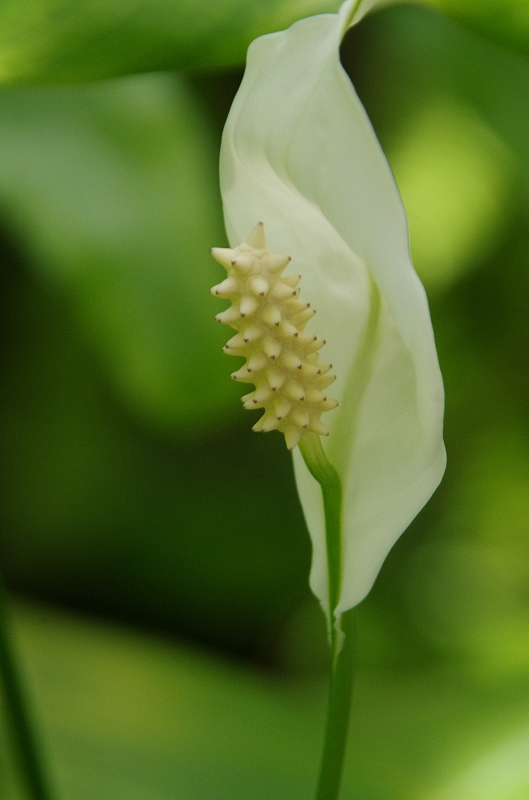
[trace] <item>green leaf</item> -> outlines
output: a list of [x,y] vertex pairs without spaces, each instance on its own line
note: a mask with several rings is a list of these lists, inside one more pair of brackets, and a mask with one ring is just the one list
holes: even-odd
[[156,0],[148,3],[137,0],[108,0],[102,3],[97,0],[26,0],[22,3],[12,0],[7,0],[0,7],[0,84],[84,81],[132,73],[164,69],[186,70],[230,66],[243,63],[248,44],[259,35],[286,27],[299,18],[324,11],[335,11],[339,4],[336,0],[222,0],[216,2],[197,2],[193,0]]
[[219,307],[209,295],[209,287],[218,281],[220,269],[209,255],[209,247],[225,241],[217,185],[216,142],[187,84],[164,74],[123,79],[99,85],[31,90],[7,89],[0,96],[0,202],[11,228],[17,233],[31,265],[64,296],[68,298],[88,341],[105,367],[110,382],[134,412],[163,428],[187,427],[215,420],[231,407],[237,393],[228,378],[230,366],[220,355],[224,335],[212,320]]
[[425,0],[429,3],[464,24],[482,34],[498,42],[525,53],[529,53],[529,10],[527,4],[524,0]]

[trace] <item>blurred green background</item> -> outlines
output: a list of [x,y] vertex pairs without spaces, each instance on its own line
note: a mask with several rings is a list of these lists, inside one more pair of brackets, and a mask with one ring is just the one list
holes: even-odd
[[[151,4],[29,1],[0,7],[0,471],[0,566],[13,600],[13,628],[59,800],[196,800],[305,798],[312,795],[323,730],[327,657],[323,617],[307,586],[311,552],[293,481],[291,462],[278,434],[256,437],[220,350],[227,334],[212,322],[220,306],[208,293],[223,271],[209,256],[209,246],[226,244],[216,172],[222,126],[242,74],[245,48],[253,36],[281,28],[307,14],[336,9],[337,3],[226,0],[217,5],[159,0]],[[449,465],[441,488],[389,555],[371,596],[359,607],[359,672],[343,799],[365,800],[524,800],[529,794],[529,12],[520,2],[447,2],[438,7],[397,5],[374,13],[346,36],[341,55],[387,154],[408,211],[413,259],[428,292],[447,396],[446,435]],[[3,716],[0,720],[0,799],[21,800],[24,796]]]

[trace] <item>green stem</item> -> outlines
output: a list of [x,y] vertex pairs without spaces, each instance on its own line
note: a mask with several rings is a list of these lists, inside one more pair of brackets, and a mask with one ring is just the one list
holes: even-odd
[[315,434],[305,434],[299,442],[301,452],[311,474],[321,485],[325,516],[328,584],[329,623],[332,653],[332,666],[328,706],[327,722],[321,767],[316,800],[338,800],[346,749],[353,684],[355,649],[355,619],[354,608],[334,619],[333,612],[338,603],[342,582],[342,489],[339,475],[327,458],[319,436]]
[[355,625],[355,609],[353,608],[341,615],[340,622],[344,637],[342,647],[333,660],[328,703],[327,723],[316,800],[336,800],[339,795],[347,743],[352,695],[356,644]]
[[8,614],[5,591],[0,580],[0,679],[3,684],[6,709],[14,742],[19,760],[26,780],[28,795],[32,800],[51,800],[52,796],[48,789],[43,770],[41,760],[24,695],[21,678],[17,666],[8,626]]

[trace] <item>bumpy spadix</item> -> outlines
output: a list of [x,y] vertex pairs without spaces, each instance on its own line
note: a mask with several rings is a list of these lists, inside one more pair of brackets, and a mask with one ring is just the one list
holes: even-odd
[[253,431],[266,432],[277,429],[284,433],[287,447],[292,450],[306,431],[328,436],[328,432],[320,418],[322,413],[336,407],[338,403],[323,392],[336,378],[328,372],[333,365],[318,361],[318,352],[326,342],[303,329],[316,312],[308,303],[300,300],[299,275],[283,276],[283,272],[291,260],[290,256],[271,254],[266,248],[263,223],[259,222],[245,241],[234,249],[212,248],[212,255],[229,272],[226,280],[211,289],[211,294],[232,300],[232,305],[216,317],[217,321],[227,324],[239,332],[222,348],[226,354],[246,357],[246,364],[231,375],[234,380],[255,384],[256,389],[242,398],[245,409],[264,409],[264,414],[253,427]]

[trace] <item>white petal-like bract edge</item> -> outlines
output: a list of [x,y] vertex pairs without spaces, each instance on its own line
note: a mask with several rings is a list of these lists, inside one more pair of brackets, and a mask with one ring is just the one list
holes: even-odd
[[[323,442],[327,455],[341,476],[344,494],[343,584],[337,614],[357,604],[368,593],[390,548],[433,493],[444,472],[446,456],[442,436],[444,394],[426,297],[410,260],[406,217],[392,174],[365,112],[339,60],[339,45],[345,29],[360,16],[348,1],[336,15],[328,14],[303,19],[287,30],[259,38],[250,45],[244,78],[227,120],[222,142],[220,172],[227,233],[232,247],[244,241],[258,220],[264,222],[268,249],[293,256],[288,272],[302,274],[302,293],[318,312],[307,328],[328,342],[323,352],[338,377],[332,391],[341,406],[324,417],[331,434]],[[323,510],[320,490],[296,448],[294,459],[297,485],[313,545],[310,586],[327,611],[327,570]],[[359,6],[360,13],[368,8],[369,2]]]

